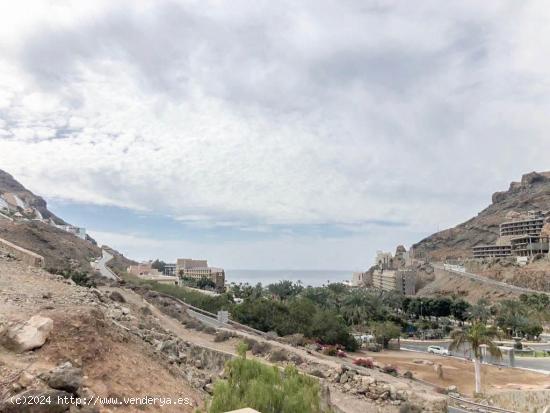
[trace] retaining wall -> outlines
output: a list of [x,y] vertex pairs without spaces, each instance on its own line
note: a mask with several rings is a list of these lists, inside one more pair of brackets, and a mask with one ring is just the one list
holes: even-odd
[[4,239],[0,238],[0,250],[12,255],[24,263],[36,267],[44,267],[44,258],[40,255],[28,250],[18,246]]

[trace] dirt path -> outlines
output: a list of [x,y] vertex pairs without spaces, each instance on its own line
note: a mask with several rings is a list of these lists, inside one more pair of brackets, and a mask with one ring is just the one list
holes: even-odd
[[[380,353],[369,353],[375,361],[396,366],[401,370],[410,370],[416,377],[441,387],[456,386],[461,393],[472,395],[474,391],[474,374],[472,362],[449,357],[443,357],[430,354],[422,354],[404,351],[385,351]],[[518,369],[502,368],[489,365],[482,365],[482,384],[484,391],[489,393],[507,389],[517,389],[521,390],[534,389],[543,389],[550,386],[550,376]],[[435,372],[433,363],[440,363],[443,368],[443,379],[439,379]],[[418,364],[413,361],[424,360],[431,364]]]

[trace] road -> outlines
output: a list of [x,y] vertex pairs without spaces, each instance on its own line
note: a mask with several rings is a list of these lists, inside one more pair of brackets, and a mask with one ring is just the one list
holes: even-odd
[[490,285],[492,285],[497,288],[517,293],[541,293],[550,294],[542,291],[538,291],[516,286],[503,282],[494,280],[490,278],[467,272],[458,271],[446,268],[442,264],[432,263],[431,264],[433,267],[446,272],[452,275],[455,275],[472,280],[481,282]]
[[103,277],[114,280],[119,280],[119,277],[105,265],[114,257],[111,254],[104,250],[102,250],[102,257],[91,263],[92,267],[93,268],[100,272]]
[[[524,369],[535,370],[546,374],[550,374],[550,358],[543,358],[521,357],[515,356],[515,367]],[[402,342],[401,349],[410,350],[427,353],[428,346],[433,345],[437,345],[445,348],[449,348],[449,342],[442,341],[438,342],[432,342],[428,343],[416,342]],[[451,351],[449,355],[460,358],[466,358],[463,351]],[[499,361],[491,363],[491,364],[503,366],[507,367],[509,365],[503,361]],[[546,346],[550,346],[547,343]]]

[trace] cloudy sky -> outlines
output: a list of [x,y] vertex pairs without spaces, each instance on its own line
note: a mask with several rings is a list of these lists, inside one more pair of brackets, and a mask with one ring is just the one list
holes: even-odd
[[410,244],[431,233],[469,218],[489,203],[492,192],[504,189],[525,172],[550,169],[550,8],[546,1],[370,1],[366,0],[264,1],[101,1],[45,0],[0,3],[0,167],[46,198],[55,212],[75,224],[87,227],[91,235],[137,259],[180,256],[207,257],[215,265],[233,268],[361,269],[369,266],[377,249],[394,249],[397,244]]

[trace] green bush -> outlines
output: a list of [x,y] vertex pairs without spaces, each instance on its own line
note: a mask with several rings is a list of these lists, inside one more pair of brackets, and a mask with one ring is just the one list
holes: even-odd
[[287,367],[284,371],[280,371],[277,367],[265,365],[255,360],[250,360],[241,357],[228,362],[226,366],[227,380],[220,380],[215,383],[213,397],[208,413],[220,413],[247,407],[255,409],[263,413],[322,413],[320,402],[320,388],[317,380],[300,373],[294,366]]

